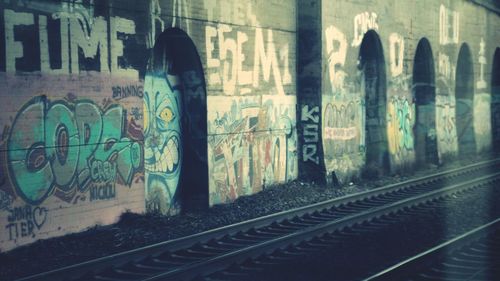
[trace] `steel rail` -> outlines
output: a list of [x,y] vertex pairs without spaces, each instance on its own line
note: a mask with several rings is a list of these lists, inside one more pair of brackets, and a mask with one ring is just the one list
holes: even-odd
[[146,257],[155,257],[163,254],[166,252],[173,252],[191,247],[198,244],[219,239],[228,236],[247,231],[256,229],[289,220],[322,210],[345,205],[349,203],[361,201],[413,187],[430,183],[448,178],[454,177],[500,164],[500,159],[494,159],[434,174],[389,185],[375,189],[302,207],[265,216],[184,237],[155,244],[132,250],[127,251],[69,266],[38,274],[26,277],[18,280],[73,280],[89,274],[95,274],[111,267],[116,268],[131,263],[142,261]]
[[367,278],[363,281],[386,280],[399,280],[410,272],[421,269],[431,261],[444,255],[444,254],[452,249],[457,249],[473,242],[485,236],[489,233],[499,228],[500,226],[500,217],[490,222],[465,233],[434,247],[394,265]]
[[140,279],[145,281],[162,280],[189,280],[200,275],[204,275],[225,269],[231,264],[244,262],[246,260],[274,252],[275,250],[285,248],[291,245],[295,245],[302,242],[311,240],[322,235],[367,222],[373,219],[397,212],[404,208],[408,208],[440,198],[475,188],[493,181],[500,179],[500,172],[468,181],[431,192],[365,211],[338,220],[299,230],[290,234],[273,239],[267,240],[263,242],[200,262],[187,265],[168,272],[162,273],[150,278]]

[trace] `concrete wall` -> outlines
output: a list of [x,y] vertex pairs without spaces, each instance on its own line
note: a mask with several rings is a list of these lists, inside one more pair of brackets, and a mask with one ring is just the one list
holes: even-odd
[[[442,162],[472,147],[476,150],[488,149],[491,145],[490,104],[492,59],[500,40],[498,15],[468,1],[343,1],[271,1],[169,0],[127,1],[123,0],[11,1],[0,3],[0,243],[2,251],[41,239],[79,231],[94,225],[114,223],[125,209],[134,212],[158,212],[167,215],[232,201],[242,195],[254,194],[266,186],[299,178],[323,182],[337,178],[344,183],[366,170],[383,170],[387,173],[413,167],[423,149],[415,143],[435,141],[437,162]],[[425,36],[432,50],[435,81],[413,85],[413,64],[417,45]],[[463,43],[467,42],[458,77],[465,77],[472,64],[474,80],[457,87],[461,101],[455,98],[457,60]],[[436,95],[424,102],[416,102],[415,89],[423,86],[434,89]],[[417,124],[426,126],[416,139],[414,131]],[[456,129],[458,116],[466,125]]]
[[295,74],[296,55],[295,48],[296,25],[295,2],[271,1],[255,1],[251,4],[237,1],[222,4],[217,1],[208,9],[214,12],[208,15],[208,20],[218,22],[204,26],[206,44],[203,49],[205,57],[208,97],[208,144],[210,204],[228,202],[242,195],[252,194],[261,190],[263,186],[295,179],[297,175],[297,156]]
[[295,179],[297,174],[295,114],[295,3],[284,4],[280,1],[226,2],[214,0],[198,1],[91,1],[3,1],[0,10],[0,75],[2,108],[0,115],[0,249],[5,250],[37,240],[82,230],[90,226],[115,222],[124,210],[141,213],[147,211],[175,214],[186,206],[192,208],[231,201],[239,196],[258,192],[263,186]]
[[[500,41],[500,22],[497,14],[468,1],[366,1],[362,2],[340,1],[322,1],[323,57],[323,92],[322,105],[324,157],[327,173],[334,171],[344,180],[356,175],[365,164],[367,143],[372,138],[385,138],[369,132],[370,122],[385,122],[387,142],[386,151],[391,172],[411,167],[415,161],[415,140],[414,129],[417,124],[425,125],[422,119],[417,121],[413,76],[414,59],[417,46],[421,38],[426,38],[430,43],[434,60],[436,103],[430,106],[435,108],[435,127],[427,131],[429,135],[436,134],[439,162],[459,154],[459,142],[461,138],[472,138],[465,131],[472,131],[478,151],[489,149],[491,142],[490,112],[491,72],[494,52]],[[365,120],[363,113],[366,109],[365,93],[367,88],[363,70],[360,66],[360,46],[367,30],[374,30],[380,38],[383,49],[384,64],[386,71],[386,119],[370,120],[368,112]],[[455,99],[456,70],[459,50],[464,42],[470,48],[474,73],[473,90],[469,100],[460,101]],[[467,123],[471,126],[457,133],[457,122]],[[464,104],[455,117],[455,108]]]
[[96,224],[108,224],[114,222],[121,213],[128,209],[134,212],[144,212],[144,184],[142,138],[142,99],[144,86],[138,70],[143,68],[142,57],[133,53],[138,49],[144,49],[145,45],[140,43],[141,29],[137,15],[121,10],[110,10],[104,6],[92,6],[88,4],[50,1],[3,1],[0,10],[0,79],[2,86],[0,97],[0,146],[0,249],[5,250],[40,239],[77,231]]

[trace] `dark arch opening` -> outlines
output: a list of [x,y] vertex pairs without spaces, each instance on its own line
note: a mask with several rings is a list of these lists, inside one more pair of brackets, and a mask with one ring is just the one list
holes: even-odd
[[386,124],[386,75],[385,62],[382,45],[378,34],[375,31],[371,30],[364,35],[360,48],[359,57],[359,65],[362,75],[361,83],[365,98],[365,136],[366,158],[366,166],[368,170],[380,171],[380,173],[386,173],[389,169],[389,163]]
[[455,77],[456,85],[455,89],[456,107],[455,112],[459,154],[461,155],[475,153],[476,151],[476,144],[475,140],[473,111],[474,89],[474,84],[473,61],[469,46],[465,42],[461,47],[459,52]]
[[414,59],[413,74],[413,80],[412,89],[416,107],[416,121],[414,129],[414,134],[415,152],[417,164],[427,163],[438,164],[438,154],[436,128],[436,93],[435,78],[434,61],[431,47],[429,42],[426,38],[422,38],[418,43]]
[[170,214],[208,207],[208,173],[207,150],[207,116],[206,85],[203,69],[199,55],[193,42],[185,32],[177,28],[169,28],[159,35],[152,50],[145,79],[144,96],[144,144],[146,187],[146,207],[148,211]]
[[500,48],[496,48],[493,60],[491,84],[491,113],[493,148],[495,152],[500,152]]

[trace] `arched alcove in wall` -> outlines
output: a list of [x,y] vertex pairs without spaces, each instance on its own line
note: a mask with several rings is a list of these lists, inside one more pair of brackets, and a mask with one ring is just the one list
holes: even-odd
[[496,48],[496,50],[493,58],[491,82],[491,119],[492,137],[493,141],[492,146],[495,151],[500,151],[500,48]]
[[471,52],[469,47],[465,42],[461,47],[459,52],[455,78],[455,96],[456,102],[455,119],[457,131],[458,147],[459,154],[462,155],[476,152],[476,145],[474,129],[473,103],[474,99],[474,83],[473,62]]
[[152,50],[145,79],[144,92],[144,138],[146,205],[147,211],[165,214],[173,214],[183,211],[208,207],[207,130],[207,116],[206,87],[203,69],[197,50],[193,42],[185,32],[177,28],[169,28],[159,35]]
[[386,99],[386,75],[385,62],[382,45],[378,34],[374,30],[369,30],[364,36],[360,47],[359,58],[359,66],[362,75],[361,84],[362,91],[364,91],[365,103],[365,137],[366,159],[366,166],[369,169],[377,168],[381,171],[388,171],[389,167],[388,150],[386,127]]
[[436,126],[436,94],[435,75],[434,60],[431,47],[429,42],[426,38],[422,38],[418,43],[414,59],[412,88],[416,109],[416,120],[414,128],[414,145],[417,164],[427,163],[438,164],[438,156]]

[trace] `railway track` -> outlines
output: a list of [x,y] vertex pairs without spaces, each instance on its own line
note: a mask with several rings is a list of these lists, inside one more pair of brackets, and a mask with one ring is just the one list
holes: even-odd
[[477,281],[484,280],[498,280],[500,277],[500,246],[500,218],[493,221],[412,257],[378,273],[364,280],[367,281],[392,280],[451,280],[457,281],[462,280],[473,280]]
[[[490,172],[500,167],[500,160],[492,160],[412,180],[390,185],[385,187],[292,210],[271,215],[174,240],[164,242],[130,251],[35,275],[19,280],[187,280],[200,276],[214,276],[214,272],[222,271],[228,274],[233,274],[223,270],[232,264],[240,264],[250,259],[254,259],[263,255],[269,255],[272,259],[267,263],[280,262],[309,249],[300,249],[297,253],[280,251],[291,245],[297,245],[304,241],[311,241],[311,237],[320,237],[325,234],[360,224],[422,204],[466,190],[479,187],[499,180],[500,172]],[[312,249],[321,247],[329,241],[320,241],[306,245]]]

